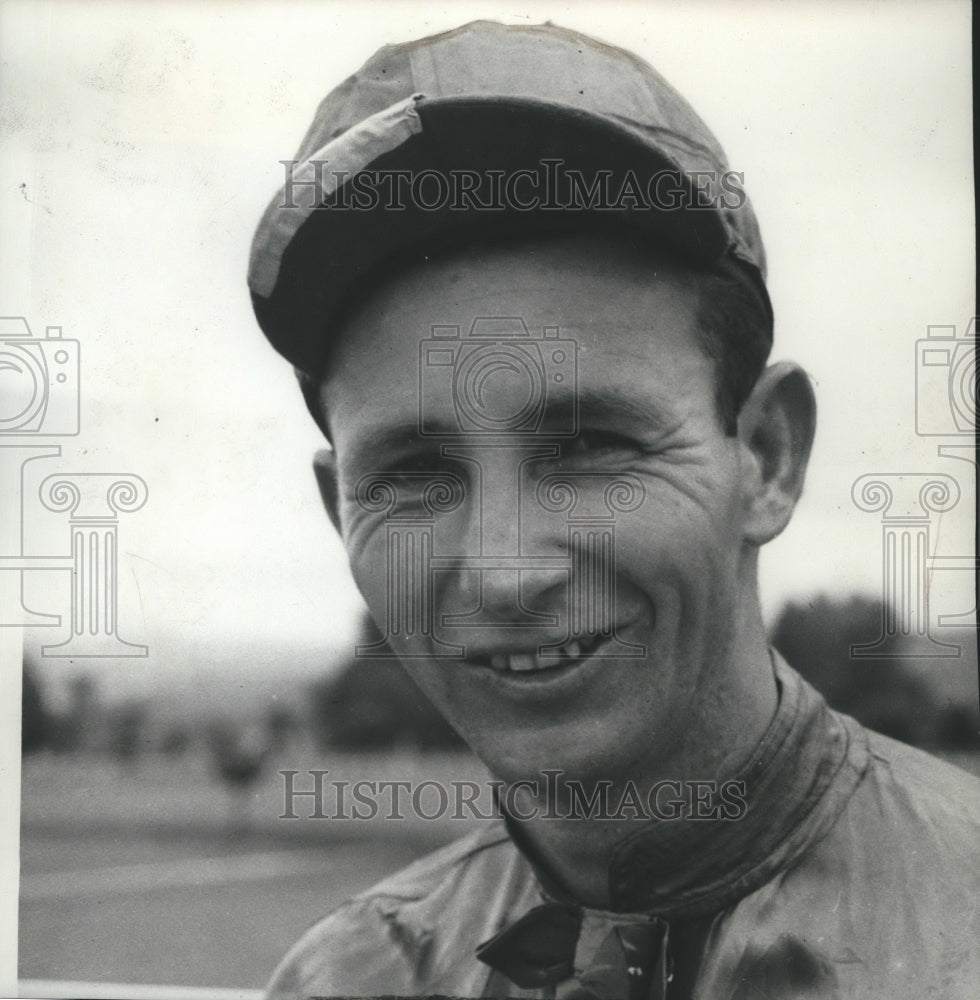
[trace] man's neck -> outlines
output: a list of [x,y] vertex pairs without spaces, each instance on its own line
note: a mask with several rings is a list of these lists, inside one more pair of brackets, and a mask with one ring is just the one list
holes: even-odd
[[[661,820],[677,818],[678,810],[697,808],[694,804],[741,770],[749,762],[777,711],[778,693],[769,650],[760,618],[752,636],[751,664],[725,673],[730,683],[718,683],[694,705],[683,736],[676,741],[671,751],[638,762],[622,775],[597,776],[573,791],[565,778],[555,779],[538,799],[516,797],[522,815],[537,814],[529,820],[509,820],[515,839],[550,881],[585,906],[609,910],[609,867],[616,846],[642,827],[655,836],[652,826]],[[664,807],[666,815],[649,817],[650,805]],[[585,805],[595,792],[599,795],[593,808]],[[638,801],[645,810],[639,813],[632,804]]]

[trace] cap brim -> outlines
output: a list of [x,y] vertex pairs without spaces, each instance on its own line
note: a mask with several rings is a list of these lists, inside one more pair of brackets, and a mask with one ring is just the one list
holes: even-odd
[[[656,176],[673,176],[678,187],[687,180],[669,151],[678,136],[597,114],[536,99],[463,98],[419,99],[415,106],[422,129],[372,161],[365,169],[378,175],[400,173],[414,179],[428,172],[426,198],[405,197],[392,204],[387,185],[377,189],[377,204],[358,194],[353,178],[340,186],[326,204],[310,212],[282,253],[274,286],[267,296],[251,292],[258,322],[279,351],[300,370],[315,375],[322,370],[332,322],[354,288],[385,261],[412,246],[486,227],[517,226],[529,229],[545,228],[587,216],[643,230],[694,262],[710,264],[723,258],[733,241],[719,209],[699,204],[690,195],[671,205],[644,196]],[[513,198],[503,188],[519,171],[537,170],[540,179],[582,177],[586,190],[599,176],[605,194],[596,205],[577,207],[567,201],[568,188],[539,191],[533,208],[520,207],[532,201],[530,181],[514,183]],[[458,179],[466,171],[480,176],[484,185],[469,197],[460,197]],[[454,178],[449,198],[441,199],[435,172]],[[642,197],[638,200],[621,187],[631,171]],[[493,199],[493,184],[504,197]]]

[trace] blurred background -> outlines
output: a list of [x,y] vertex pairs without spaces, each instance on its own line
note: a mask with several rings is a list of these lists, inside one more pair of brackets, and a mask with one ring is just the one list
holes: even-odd
[[[252,317],[244,279],[250,235],[322,96],[381,46],[479,18],[566,24],[633,50],[656,66],[697,108],[744,177],[765,237],[777,324],[774,357],[796,359],[814,376],[821,418],[807,489],[792,526],[763,554],[763,603],[775,644],[834,704],[877,729],[979,771],[974,554],[975,491],[969,439],[950,414],[952,362],[925,370],[920,343],[933,325],[946,343],[962,343],[975,308],[969,5],[965,3],[526,3],[517,11],[491,3],[275,3],[3,2],[0,16],[0,314],[25,318],[37,339],[52,325],[79,345],[78,431],[37,439],[54,451],[31,458],[0,436],[1,556],[45,557],[69,551],[67,519],[36,501],[48,474],[109,472],[141,477],[148,489],[145,506],[118,517],[118,636],[147,649],[144,657],[63,657],[48,648],[64,640],[71,574],[56,570],[0,571],[0,669],[8,744],[0,774],[11,809],[0,837],[14,888],[19,830],[20,889],[7,911],[18,921],[21,977],[258,988],[300,931],[344,898],[462,830],[460,821],[336,823],[283,819],[283,769],[329,768],[329,780],[481,779],[484,774],[392,660],[353,663],[353,645],[372,636],[338,542],[321,511],[309,461],[321,439],[302,407],[289,367],[263,342]],[[890,634],[879,659],[853,659],[849,649],[888,633],[896,595],[883,586],[883,516],[854,502],[854,482],[867,474],[947,477],[960,499],[929,519],[929,610],[916,635]],[[960,655],[935,658],[937,641]]]
[[[288,796],[280,769],[295,771],[293,790],[314,790],[310,769],[328,769],[327,781],[486,781],[489,777],[395,660],[351,658],[326,666],[317,679],[291,683],[260,697],[245,697],[231,675],[217,699],[181,704],[165,694],[121,700],[83,671],[68,684],[67,697],[57,701],[36,660],[25,660],[23,691],[23,764],[20,976],[31,978],[191,984],[227,987],[260,987],[281,955],[316,918],[391,871],[473,827],[473,817],[421,820],[406,809],[404,821],[385,819],[385,796],[377,818],[346,822],[335,818],[339,805],[330,785],[321,800],[327,819],[311,818],[316,806],[308,797]],[[925,650],[906,638],[889,649],[901,659],[852,659],[849,646],[879,635],[882,607],[876,599],[819,597],[806,604],[787,604],[775,622],[774,645],[840,709],[885,734],[931,751],[980,777],[980,722],[975,631],[964,629],[944,631],[943,640],[961,644],[961,659],[917,659]],[[362,621],[362,641],[367,645],[383,638],[371,622]],[[432,795],[422,809],[439,812]]]

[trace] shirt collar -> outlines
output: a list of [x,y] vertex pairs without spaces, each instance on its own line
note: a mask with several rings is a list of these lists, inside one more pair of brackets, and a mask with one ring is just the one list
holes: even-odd
[[[831,828],[867,767],[868,755],[865,734],[850,718],[831,711],[822,697],[773,650],[773,662],[779,694],[777,712],[748,762],[730,780],[738,783],[744,807],[736,819],[707,821],[688,817],[654,822],[628,835],[614,850],[608,873],[611,912],[640,913],[686,919],[721,910],[751,892],[788,867]],[[546,900],[572,902],[527,851],[512,823],[507,823],[515,843],[531,864]]]

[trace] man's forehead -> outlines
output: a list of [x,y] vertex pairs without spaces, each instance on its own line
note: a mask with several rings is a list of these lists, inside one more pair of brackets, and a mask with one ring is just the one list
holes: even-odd
[[398,357],[406,364],[428,341],[440,337],[451,343],[455,327],[463,341],[498,339],[541,339],[557,329],[562,338],[574,338],[585,355],[601,343],[624,350],[643,343],[642,331],[655,334],[658,329],[693,328],[696,322],[697,290],[695,273],[655,249],[612,234],[577,233],[466,245],[445,253],[420,254],[387,269],[348,307],[346,318],[334,335],[324,379],[326,383],[356,375],[370,383],[381,356]]

